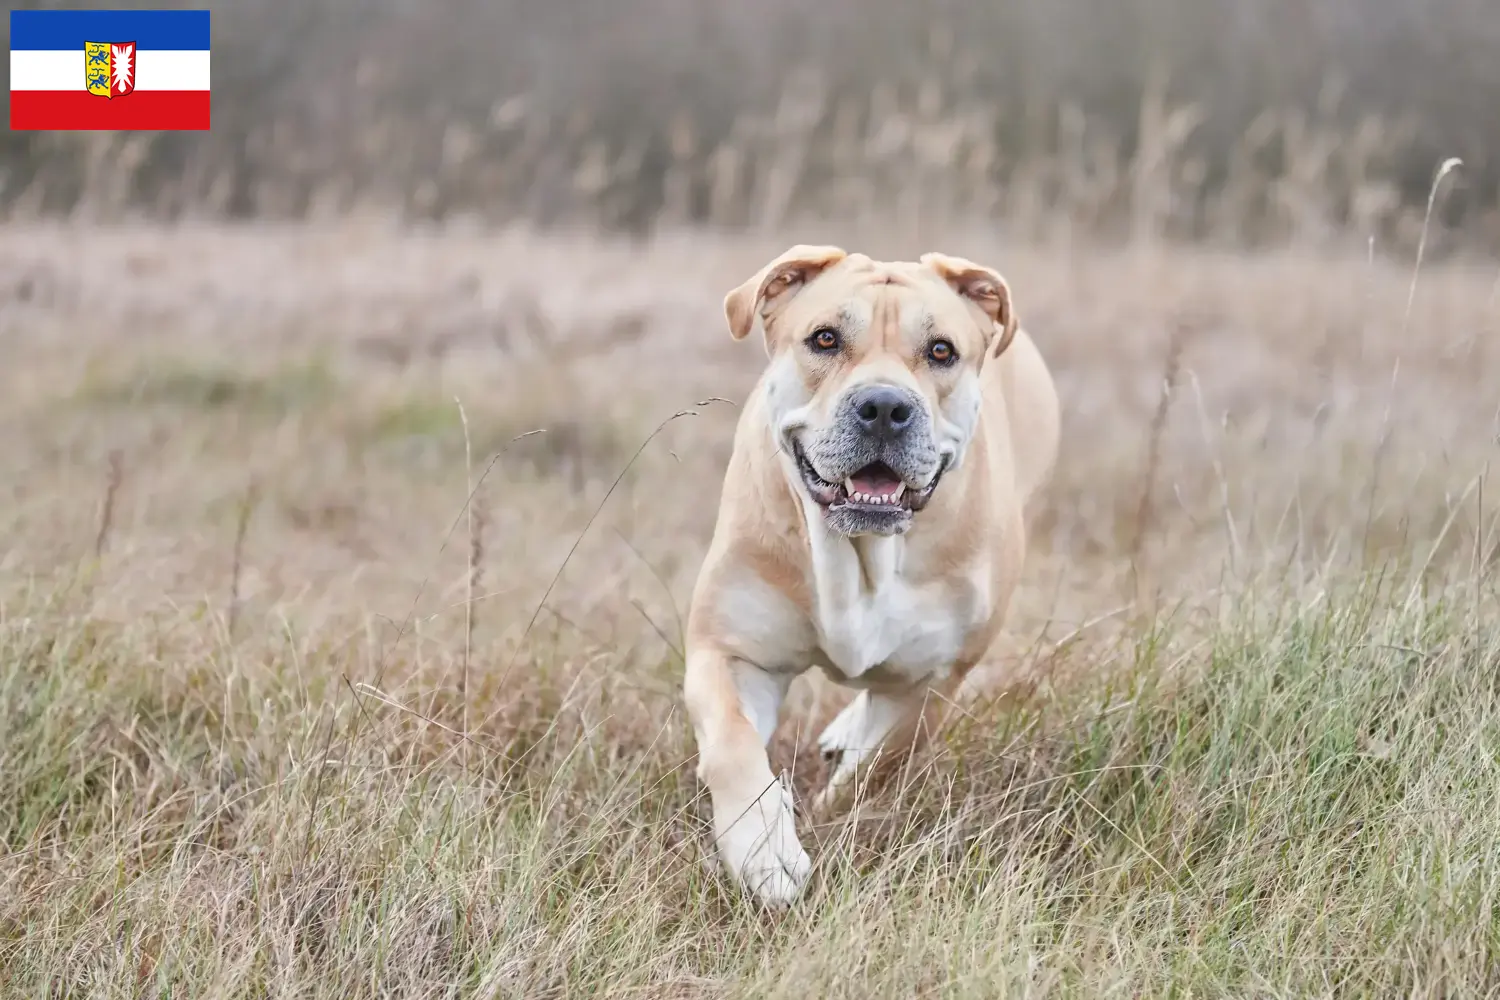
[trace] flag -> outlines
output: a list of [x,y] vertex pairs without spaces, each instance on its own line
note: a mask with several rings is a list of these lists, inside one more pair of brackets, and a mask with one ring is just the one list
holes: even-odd
[[10,125],[12,130],[207,130],[210,126],[210,12],[206,10],[17,10],[10,12]]

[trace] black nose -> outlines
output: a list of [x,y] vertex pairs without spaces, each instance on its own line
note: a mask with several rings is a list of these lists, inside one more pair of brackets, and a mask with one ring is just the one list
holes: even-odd
[[858,391],[852,402],[855,414],[865,431],[880,438],[891,439],[905,431],[914,417],[914,409],[907,394],[891,386],[870,386]]

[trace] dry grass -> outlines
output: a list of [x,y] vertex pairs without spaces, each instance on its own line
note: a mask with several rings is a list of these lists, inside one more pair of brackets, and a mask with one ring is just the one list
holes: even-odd
[[[644,245],[580,236],[403,234],[374,228],[10,229],[0,235],[0,426],[0,985],[13,996],[456,996],[1369,995],[1472,996],[1498,989],[1500,640],[1494,629],[1495,489],[1484,478],[1500,444],[1493,265],[1428,264],[1413,292],[1410,262],[1356,257],[1019,247],[961,235],[919,246],[851,231],[798,232],[904,258],[936,248],[999,264],[1058,379],[1065,410],[1062,464],[1040,512],[1009,649],[1047,678],[1033,707],[981,706],[850,820],[807,830],[818,871],[811,896],[780,920],[758,914],[704,865],[706,818],[678,699],[681,613],[709,533],[735,411],[764,356],[724,334],[721,293],[785,243],[666,232]],[[835,695],[807,684],[773,747],[804,796],[821,774],[807,737]]]

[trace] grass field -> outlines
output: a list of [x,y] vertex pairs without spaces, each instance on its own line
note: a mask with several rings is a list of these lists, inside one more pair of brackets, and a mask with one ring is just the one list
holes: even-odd
[[[0,986],[5,997],[340,997],[1482,996],[1500,991],[1500,692],[1494,461],[1500,454],[1500,309],[1494,265],[1303,255],[1021,247],[970,235],[928,246],[849,236],[845,246],[905,259],[934,248],[998,265],[1057,379],[1064,410],[1063,455],[1040,509],[1004,655],[1030,663],[1043,683],[1028,706],[973,698],[945,738],[836,822],[803,828],[816,868],[809,894],[785,916],[764,915],[730,889],[707,860],[707,812],[679,699],[681,615],[710,532],[736,410],[765,358],[757,341],[731,343],[719,309],[724,292],[785,245],[850,235],[813,232],[773,241],[668,233],[642,245],[590,237],[396,233],[376,228],[10,228],[0,231]],[[823,774],[810,738],[839,705],[837,690],[801,681],[772,751],[805,798]]]

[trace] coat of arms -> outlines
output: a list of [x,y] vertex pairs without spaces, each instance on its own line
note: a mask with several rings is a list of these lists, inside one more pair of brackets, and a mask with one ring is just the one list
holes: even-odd
[[136,74],[136,42],[115,43],[85,42],[85,68],[87,89],[89,93],[109,99],[130,94],[134,90]]

